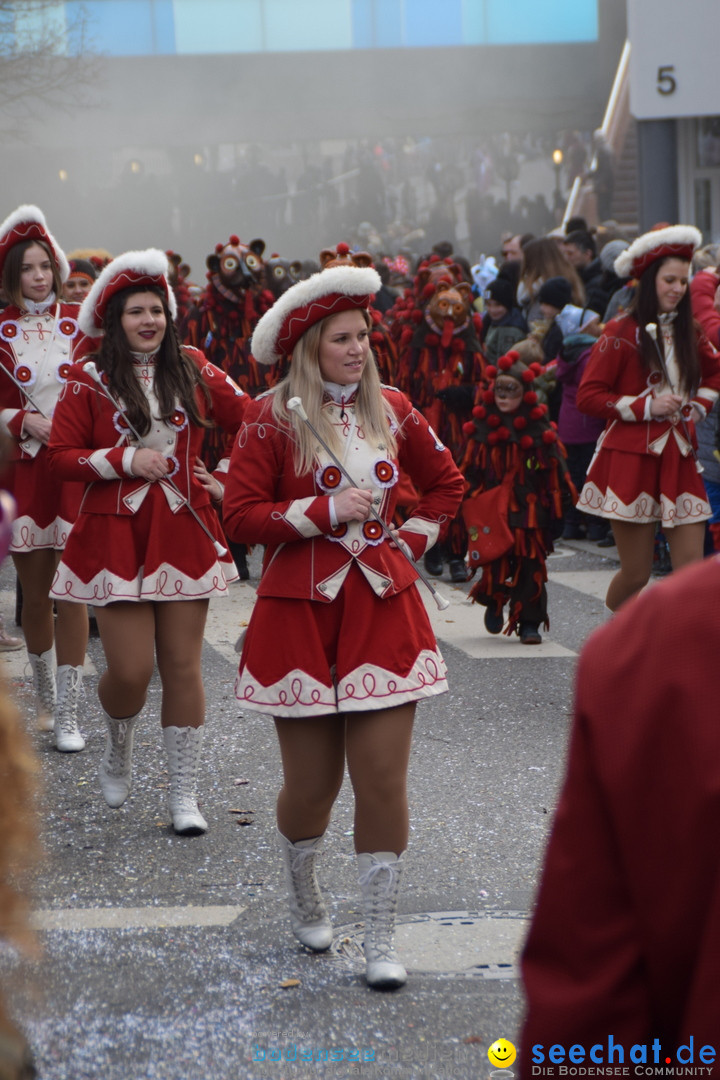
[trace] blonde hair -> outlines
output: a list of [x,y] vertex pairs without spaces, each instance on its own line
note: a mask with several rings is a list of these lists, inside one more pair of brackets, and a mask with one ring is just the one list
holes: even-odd
[[35,952],[36,940],[28,922],[29,904],[26,892],[29,872],[39,856],[39,848],[36,803],[38,765],[17,709],[0,681],[0,936],[31,954]]
[[[339,456],[342,448],[335,429],[322,408],[324,389],[319,364],[319,349],[323,329],[332,315],[309,328],[295,346],[288,374],[273,390],[272,412],[277,422],[288,427],[292,431],[294,462],[298,474],[309,472],[318,464],[321,449],[316,439],[305,423],[287,409],[287,401],[294,396],[300,397],[309,421],[328,446]],[[391,408],[382,395],[380,378],[374,357],[371,353],[362,373],[355,404],[358,421],[373,444],[384,448],[393,457],[397,451],[397,441],[393,429],[396,418]],[[370,327],[370,316],[363,310],[366,325]]]

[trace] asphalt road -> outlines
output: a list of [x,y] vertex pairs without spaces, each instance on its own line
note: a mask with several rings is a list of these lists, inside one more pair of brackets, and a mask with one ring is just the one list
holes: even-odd
[[[208,725],[199,788],[209,833],[184,839],[172,834],[165,808],[167,774],[159,727],[160,684],[154,678],[136,744],[133,793],[121,810],[109,810],[100,794],[96,771],[105,740],[95,690],[103,662],[99,638],[91,635],[80,724],[88,739],[86,751],[62,756],[53,749],[51,735],[33,734],[43,777],[42,825],[46,856],[38,876],[33,904],[43,946],[43,960],[29,968],[6,951],[0,955],[0,978],[31,1041],[42,1080],[283,1080],[369,1078],[376,1080],[480,1080],[492,1074],[486,1050],[500,1036],[515,1042],[524,1004],[516,966],[563,766],[577,652],[590,632],[607,617],[602,601],[616,551],[579,543],[561,546],[550,562],[550,632],[541,646],[522,646],[516,638],[489,638],[482,625],[482,611],[466,601],[467,586],[440,585],[452,603],[444,613],[429,605],[450,673],[451,693],[419,706],[410,775],[411,831],[397,939],[411,975],[406,987],[390,995],[367,989],[358,964],[361,921],[352,847],[352,804],[347,781],[338,801],[320,871],[337,934],[332,952],[317,957],[297,946],[289,930],[273,821],[280,762],[270,718],[240,710],[232,692],[236,659],[233,644],[252,607],[253,582],[232,586],[232,596],[211,609],[204,654]],[[16,698],[26,710],[31,700],[23,653],[7,653],[0,660]],[[12,626],[13,574],[7,562],[0,573],[0,608]]]

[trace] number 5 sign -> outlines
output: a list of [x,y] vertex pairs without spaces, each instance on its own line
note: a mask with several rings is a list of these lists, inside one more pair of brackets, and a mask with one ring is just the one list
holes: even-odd
[[718,75],[718,41],[720,37],[720,0],[628,0],[628,36],[631,44],[630,63],[630,95],[631,111],[636,120],[694,116],[720,115],[720,79]]

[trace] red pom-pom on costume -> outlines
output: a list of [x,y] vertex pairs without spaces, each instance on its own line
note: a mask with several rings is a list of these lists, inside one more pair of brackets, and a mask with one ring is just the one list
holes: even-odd
[[383,334],[379,331],[373,331],[370,335],[370,339],[373,344],[381,344],[383,340]]
[[236,234],[232,234],[229,239],[229,244],[236,246],[240,245],[240,239]]
[[533,405],[537,404],[538,400],[538,396],[536,391],[531,390],[524,393],[523,399],[526,404]]
[[337,254],[345,256],[349,254],[350,250],[349,246],[346,242],[341,242],[337,244],[336,250]]
[[542,434],[542,440],[545,444],[549,445],[557,441],[557,433],[551,429],[546,429]]
[[486,409],[481,405],[476,405],[472,410],[472,415],[477,419],[484,419],[486,415]]
[[521,377],[524,382],[532,382],[535,376],[530,368],[528,368],[523,372]]
[[512,367],[513,361],[511,358],[510,353],[498,359],[498,369],[501,371],[507,371]]
[[468,421],[462,424],[462,430],[467,437],[475,432],[475,423],[472,421]]
[[405,327],[402,331],[400,337],[400,343],[403,348],[410,344],[413,334],[412,330],[408,327]]
[[541,419],[544,413],[543,411],[544,407],[542,405],[538,405],[531,409],[530,414],[530,420],[537,420]]
[[421,296],[425,299],[430,299],[434,295],[435,291],[435,286],[431,283],[427,283],[423,288]]
[[491,380],[495,378],[497,374],[497,367],[494,365],[488,365],[485,370],[485,375],[487,379]]
[[492,404],[494,400],[494,393],[492,389],[487,389],[482,392],[482,400],[487,404]]
[[488,425],[493,428],[499,427],[501,423],[500,417],[494,414],[488,417]]
[[539,376],[542,372],[542,365],[536,361],[529,365],[529,370],[533,372],[535,376]]
[[488,445],[493,446],[497,445],[498,439],[498,433],[494,431],[489,433],[487,437],[487,441]]
[[503,426],[497,429],[497,436],[499,440],[505,441],[509,439],[510,433],[509,429],[507,427]]
[[513,425],[516,430],[520,430],[524,429],[527,425],[527,419],[523,416],[518,416],[513,419]]
[[533,445],[533,438],[529,435],[523,435],[520,440],[520,445],[522,449],[527,450],[531,449]]

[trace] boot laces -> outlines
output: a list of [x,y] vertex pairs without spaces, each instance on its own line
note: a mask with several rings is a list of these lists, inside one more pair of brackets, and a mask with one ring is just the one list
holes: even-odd
[[326,914],[323,899],[315,875],[315,859],[319,852],[311,848],[292,849],[290,866],[295,907],[303,921],[312,921],[324,918]]
[[35,685],[35,691],[43,710],[49,714],[53,713],[56,703],[56,693],[54,672],[51,665],[38,656],[33,670]]
[[130,747],[127,741],[127,737],[132,727],[129,719],[121,720],[113,720],[111,727],[110,750],[105,770],[108,775],[115,777],[123,777],[127,774],[129,766]]
[[400,882],[399,868],[396,864],[375,862],[359,878],[361,888],[365,891],[369,901],[367,913],[365,932],[369,947],[373,950],[376,959],[384,959],[390,962],[397,962],[393,939],[395,924],[395,911]]
[[72,668],[67,674],[67,681],[63,698],[58,707],[56,719],[59,730],[64,734],[73,734],[77,732],[77,713],[82,683],[82,670]]
[[191,737],[191,729],[186,727],[180,729],[175,738],[175,743],[177,771],[171,778],[171,786],[173,798],[179,803],[186,803],[190,806],[195,806],[195,798],[192,793],[195,783],[196,753]]

